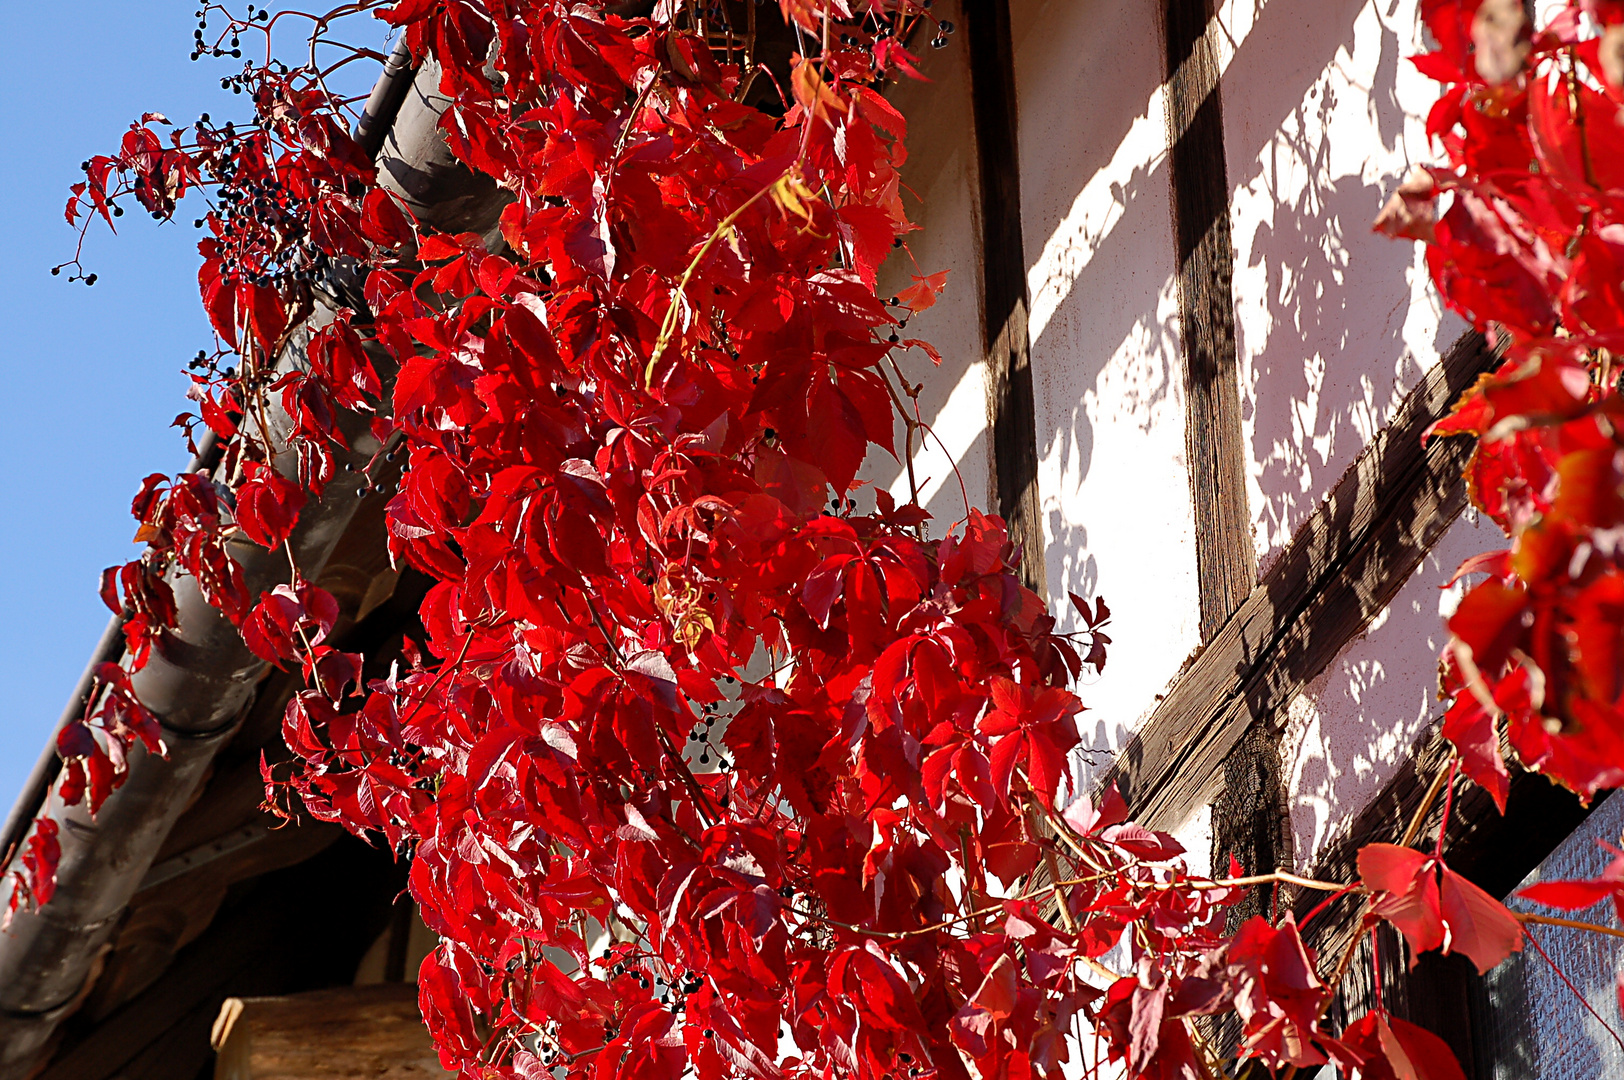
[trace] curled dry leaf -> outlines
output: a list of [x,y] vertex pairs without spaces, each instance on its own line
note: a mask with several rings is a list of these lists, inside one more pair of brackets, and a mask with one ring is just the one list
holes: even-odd
[[1425,241],[1433,240],[1436,221],[1436,185],[1431,174],[1424,168],[1416,166],[1390,197],[1373,223],[1373,230],[1390,236]]

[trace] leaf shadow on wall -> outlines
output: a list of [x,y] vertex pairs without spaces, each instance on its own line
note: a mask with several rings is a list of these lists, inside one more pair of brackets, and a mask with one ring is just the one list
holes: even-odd
[[[1266,21],[1253,29],[1224,76],[1231,189],[1252,223],[1238,230],[1237,296],[1243,406],[1251,425],[1254,498],[1265,572],[1430,364],[1466,329],[1455,317],[1411,319],[1415,248],[1372,233],[1369,223],[1416,156],[1425,161],[1430,148],[1405,141],[1407,118],[1398,90],[1413,38],[1413,12],[1342,0],[1318,8],[1288,31]],[[1433,590],[1413,582],[1357,641],[1337,656],[1332,620],[1314,620],[1291,645],[1293,686],[1313,678],[1304,695],[1315,707],[1287,729],[1284,752],[1296,855],[1305,862],[1381,789],[1437,714],[1433,664],[1444,634]],[[1463,556],[1496,544],[1492,532],[1458,528],[1417,569],[1429,583],[1442,582]],[[1287,693],[1256,685],[1248,695],[1252,715],[1284,724]],[[1315,548],[1329,551],[1346,537],[1352,500],[1346,492],[1330,516],[1334,537],[1316,537]],[[1401,553],[1379,549],[1371,560],[1378,564]],[[1350,153],[1350,138],[1369,146],[1367,153]]]
[[[1339,0],[1289,30],[1268,21],[1254,27],[1224,76],[1230,185],[1243,216],[1236,223],[1236,242],[1246,253],[1237,266],[1238,345],[1243,367],[1243,408],[1252,425],[1252,461],[1260,496],[1257,525],[1264,534],[1265,563],[1314,509],[1432,358],[1447,348],[1464,327],[1446,318],[1430,341],[1406,341],[1414,247],[1374,234],[1369,226],[1387,194],[1409,168],[1400,149],[1407,119],[1396,86],[1407,49],[1395,20],[1356,0]],[[1377,16],[1378,36],[1354,33],[1360,13]],[[1369,151],[1352,154],[1341,137],[1370,139]],[[1358,110],[1362,93],[1365,125],[1347,123]],[[1366,179],[1383,157],[1388,159],[1382,174]]]
[[[1159,147],[1125,170],[1119,163],[1124,141],[1147,117],[1166,60],[1154,35],[1099,33],[1103,22],[1143,19],[1149,13],[1130,10],[1097,20],[1059,18],[1016,42],[1021,71],[1068,71],[1076,86],[1055,86],[1061,75],[1022,81],[1023,210],[1029,266],[1043,268],[1032,276],[1036,333],[1033,350],[1040,459],[1048,464],[1042,496],[1050,544],[1046,559],[1052,597],[1113,590],[1113,581],[1142,592],[1146,573],[1168,573],[1146,564],[1120,565],[1128,546],[1105,552],[1083,522],[1128,509],[1077,505],[1101,489],[1102,470],[1119,470],[1134,479],[1135,461],[1097,459],[1095,423],[1108,418],[1119,432],[1183,420],[1157,415],[1170,406],[1182,415],[1182,378],[1164,132],[1157,131]],[[1255,146],[1230,146],[1230,160],[1253,160],[1288,120],[1338,49],[1350,42],[1358,4],[1344,4],[1304,26],[1303,13],[1278,2],[1255,13],[1257,24],[1240,46],[1229,71],[1270,70],[1267,84],[1233,91],[1225,77],[1225,107],[1238,92],[1260,135]],[[1125,610],[1115,633],[1118,655],[1139,651],[1147,662],[1119,664],[1120,679],[1147,668],[1173,675],[1184,657],[1150,656],[1176,647],[1164,631],[1169,612],[1147,612],[1137,630]],[[1084,744],[1097,758],[1121,745],[1142,717],[1098,713],[1084,719]],[[1348,191],[1332,212],[1340,236],[1343,217],[1367,223],[1382,193]],[[1315,321],[1330,322],[1354,300],[1350,291],[1329,296],[1317,283],[1308,294],[1316,297]],[[1273,33],[1308,34],[1294,45],[1295,65],[1282,64],[1279,52],[1262,43]],[[1093,41],[1071,41],[1063,30],[1070,21],[1089,25]],[[1300,235],[1323,209],[1311,200],[1301,205]],[[1099,178],[1109,179],[1110,211],[1086,203],[1102,199]],[[1143,528],[1189,528],[1187,521],[1145,522]],[[1113,88],[1109,97],[1088,92],[1102,81]],[[1037,6],[1040,18],[1057,9],[1052,2]],[[1036,112],[1050,100],[1052,116]],[[1131,690],[1102,696],[1127,699]],[[1076,101],[1090,102],[1080,117]],[[1145,687],[1133,699],[1142,708]]]

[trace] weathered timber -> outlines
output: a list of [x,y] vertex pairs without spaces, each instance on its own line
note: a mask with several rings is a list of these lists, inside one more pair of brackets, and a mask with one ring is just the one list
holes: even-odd
[[[1279,730],[1273,724],[1253,723],[1222,761],[1222,784],[1213,803],[1211,819],[1211,866],[1222,873],[1232,855],[1246,873],[1293,865],[1293,835],[1290,827],[1288,786]],[[1263,885],[1252,889],[1246,897],[1226,911],[1227,925],[1233,930],[1252,915],[1265,914],[1273,907],[1272,886]]]
[[963,0],[973,96],[981,238],[981,291],[984,353],[988,372],[988,412],[993,498],[1013,540],[1024,551],[1021,572],[1026,584],[1040,595],[1046,595],[1043,538],[1037,482],[1036,424],[1028,329],[1029,304],[1022,230],[1015,80],[1008,0]]
[[[387,927],[392,901],[404,886],[404,869],[389,856],[347,836],[307,863],[266,875],[225,906],[199,938],[182,948],[171,963],[140,994],[103,1016],[74,1015],[59,1028],[60,1041],[37,1080],[146,1080],[185,1074],[170,1071],[150,1052],[173,1044],[172,1033],[200,1031],[198,1045],[205,1045],[208,1027],[226,997],[291,994],[350,981],[367,946]],[[151,1072],[136,1068],[141,1060],[151,1061]]]
[[211,1042],[218,1053],[214,1080],[426,1080],[454,1075],[441,1068],[434,1045],[419,1011],[415,985],[385,983],[314,991],[287,997],[227,998],[214,1025]]
[[1304,524],[1238,610],[1190,664],[1142,730],[1123,751],[1105,781],[1119,783],[1137,819],[1157,827],[1175,827],[1212,795],[1222,778],[1224,758],[1253,722],[1275,723],[1276,714],[1382,611],[1467,503],[1461,473],[1471,447],[1466,439],[1433,439],[1423,448],[1421,435],[1496,358],[1480,334],[1464,334],[1400,404],[1391,423],[1369,443],[1326,500]]
[[[1210,642],[1244,601],[1256,582],[1256,564],[1248,500],[1233,301],[1233,251],[1219,75],[1208,0],[1166,0],[1163,8],[1170,191],[1177,259],[1177,290],[1186,408],[1185,437],[1194,524],[1201,641]],[[1233,855],[1246,868],[1289,864],[1291,836],[1277,731],[1270,725],[1254,726],[1222,760],[1223,782],[1212,813],[1214,863]],[[1261,887],[1228,911],[1231,926],[1264,909],[1270,899]]]
[[1247,493],[1232,290],[1233,258],[1218,63],[1208,28],[1210,14],[1206,0],[1167,0],[1164,10],[1167,74],[1166,119],[1169,143],[1169,177],[1177,255],[1177,291],[1186,406],[1186,447],[1194,520],[1202,641],[1210,641],[1246,598],[1257,578]]

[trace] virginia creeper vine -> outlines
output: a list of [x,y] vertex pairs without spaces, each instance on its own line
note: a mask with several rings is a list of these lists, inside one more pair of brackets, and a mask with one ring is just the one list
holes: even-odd
[[[219,341],[193,363],[198,419],[228,445],[219,473],[149,477],[133,507],[149,549],[103,582],[130,645],[86,719],[63,732],[64,797],[101,805],[134,739],[160,750],[158,724],[129,692],[128,677],[175,620],[169,575],[192,574],[261,658],[304,671],[283,728],[297,768],[266,777],[271,793],[411,858],[411,892],[441,943],[418,973],[422,1008],[446,1064],[476,1078],[1054,1077],[1079,1053],[1089,1071],[1117,1061],[1131,1077],[1218,1078],[1236,1056],[1285,1072],[1330,1061],[1357,1077],[1461,1075],[1442,1040],[1377,1008],[1335,1033],[1323,1018],[1354,951],[1323,970],[1288,915],[1225,927],[1225,909],[1256,884],[1362,895],[1368,923],[1392,921],[1416,952],[1445,947],[1486,969],[1522,945],[1520,920],[1454,871],[1417,831],[1361,851],[1359,883],[1232,867],[1218,880],[1189,875],[1173,838],[1130,823],[1120,796],[1069,791],[1079,703],[1067,684],[1104,660],[1106,606],[1076,601],[1086,630],[1067,636],[1021,580],[1003,523],[978,512],[927,540],[924,510],[878,491],[858,509],[861,464],[926,429],[895,355],[925,345],[897,332],[944,287],[938,272],[887,302],[875,293],[879,264],[906,241],[904,121],[883,96],[887,80],[914,76],[911,42],[952,32],[916,0],[810,0],[567,4],[556,0],[362,0],[322,14],[205,8],[196,53],[240,57],[244,36],[263,35],[265,54],[223,82],[251,99],[252,120],[175,129],[148,113],[113,154],[90,159],[67,213],[114,219],[131,200],[166,221],[190,190],[206,191],[201,292]],[[1422,14],[1439,47],[1416,63],[1448,85],[1428,124],[1448,160],[1404,185],[1378,227],[1423,241],[1443,298],[1511,345],[1505,370],[1478,386],[1435,434],[1476,433],[1473,494],[1514,543],[1462,569],[1488,573],[1451,620],[1446,727],[1467,774],[1504,800],[1506,772],[1493,736],[1503,718],[1521,760],[1588,795],[1622,778],[1624,444],[1613,360],[1624,341],[1624,3],[1582,0],[1535,34],[1513,0],[1425,0]],[[295,566],[291,583],[252,597],[221,543],[235,531],[276,550],[333,474],[339,417],[360,413],[406,468],[387,510],[390,554],[438,580],[421,607],[427,638],[409,666],[359,687],[362,660],[326,645],[339,605]],[[509,196],[491,237],[428,230],[379,181],[317,63],[334,25],[368,12],[401,30],[416,60],[439,64],[450,149]],[[55,840],[48,820],[32,836],[12,903],[49,900]],[[1602,878],[1529,894],[1561,908],[1624,900],[1624,858]],[[290,69],[272,56],[272,31],[303,18],[310,59]],[[779,23],[796,48],[779,71],[757,56],[758,34]],[[1214,1043],[1218,1013],[1239,1015],[1239,1044]],[[293,420],[284,440],[266,415],[273,401]]]

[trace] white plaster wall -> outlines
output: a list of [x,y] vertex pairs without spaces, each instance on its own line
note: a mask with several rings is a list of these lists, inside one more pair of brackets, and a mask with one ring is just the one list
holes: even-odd
[[1157,5],[1149,0],[1013,0],[1011,14],[1017,84],[1023,228],[1032,310],[1030,326],[1041,500],[1050,606],[1067,630],[1078,625],[1066,594],[1103,595],[1114,611],[1109,662],[1102,676],[1083,688],[1083,778],[1096,774],[1139,727],[1199,640],[1193,525],[1186,460],[1172,229],[1161,80],[1164,63]]
[[1434,160],[1423,125],[1438,88],[1405,59],[1425,49],[1415,0],[1266,0],[1227,0],[1218,11],[1217,28],[1235,264],[1234,291],[1250,499],[1259,564],[1266,566],[1328,492],[1418,378],[1465,329],[1459,318],[1441,315],[1417,246],[1376,235],[1369,227],[1385,198],[1415,164]]
[[[1466,328],[1459,318],[1441,311],[1417,246],[1371,233],[1370,221],[1413,164],[1435,161],[1423,124],[1437,91],[1405,58],[1425,49],[1415,0],[1228,1],[1217,16],[1235,265],[1234,288],[1249,488],[1259,563],[1266,567],[1422,375]],[[1464,520],[1453,526],[1391,605],[1288,709],[1285,757],[1297,864],[1305,869],[1394,773],[1423,729],[1441,713],[1435,697],[1437,655],[1445,642],[1442,612],[1451,609],[1457,594],[1438,589],[1468,555],[1504,545],[1497,528]]]
[[1422,731],[1441,717],[1443,709],[1436,696],[1438,655],[1448,639],[1444,623],[1458,602],[1464,587],[1441,588],[1464,559],[1480,552],[1504,546],[1504,537],[1493,523],[1470,512],[1457,521],[1424,560],[1385,612],[1289,705],[1282,750],[1288,787],[1295,862],[1300,870],[1310,870],[1321,852],[1340,835],[1404,762]]
[[[984,511],[990,505],[986,369],[981,360],[978,193],[967,53],[961,34],[949,49],[922,49],[919,69],[931,82],[902,81],[887,96],[908,121],[908,158],[902,169],[904,207],[919,230],[909,235],[907,250],[895,252],[879,272],[880,294],[892,296],[912,284],[912,275],[949,271],[946,287],[935,306],[910,320],[901,336],[928,340],[944,357],[939,369],[918,349],[899,357],[900,366],[911,383],[924,385],[919,401],[921,415],[931,429],[914,448],[914,474],[922,504],[934,515],[929,534],[937,537],[966,516],[966,502]],[[871,450],[863,473],[905,504],[911,497],[906,467],[882,452]],[[933,8],[943,19],[958,20],[957,0],[939,0]],[[906,454],[903,427],[897,424],[895,437],[898,456]]]
[[[1075,628],[1066,592],[1106,597],[1115,612],[1107,671],[1079,690],[1086,704],[1079,781],[1098,774],[1139,726],[1199,643],[1192,516],[1184,451],[1184,416],[1157,5],[1151,0],[1014,0],[1012,8],[1041,499],[1051,611]],[[1258,556],[1266,566],[1463,325],[1440,311],[1415,247],[1371,234],[1368,223],[1412,163],[1431,160],[1421,127],[1433,90],[1403,59],[1422,47],[1414,0],[1300,2],[1228,0],[1211,26],[1221,67],[1236,268],[1234,285],[1251,502]],[[891,95],[910,121],[909,210],[924,229],[910,241],[918,266],[899,254],[882,271],[882,288],[900,292],[913,272],[952,271],[942,301],[907,327],[943,350],[940,370],[916,353],[903,363],[926,386],[920,405],[940,438],[915,453],[916,473],[937,534],[965,513],[958,475],[973,505],[989,505],[985,375],[980,358],[975,156],[964,45],[923,52],[928,84],[902,84]],[[1297,862],[1305,868],[1390,777],[1423,727],[1436,718],[1435,667],[1449,595],[1437,589],[1464,557],[1501,544],[1497,530],[1464,520],[1450,531],[1387,611],[1290,705],[1286,748]],[[906,498],[906,472],[889,459],[870,458],[870,476]],[[1198,814],[1179,835],[1204,858],[1206,818]]]

